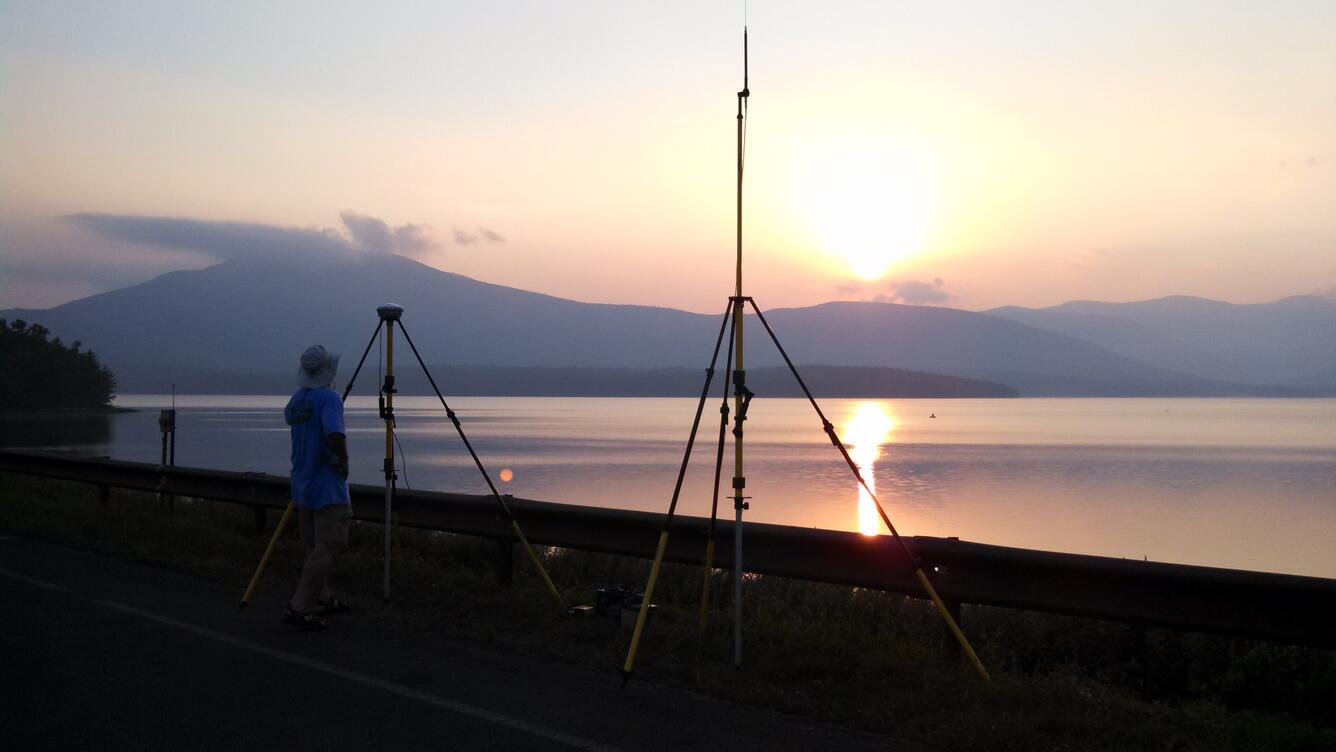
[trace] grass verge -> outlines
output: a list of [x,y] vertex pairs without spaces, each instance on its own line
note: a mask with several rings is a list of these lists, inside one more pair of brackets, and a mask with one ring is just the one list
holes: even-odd
[[[682,687],[719,697],[888,735],[908,748],[968,750],[1336,750],[1336,653],[993,608],[965,606],[964,626],[995,680],[987,686],[943,650],[942,627],[928,603],[896,594],[768,577],[746,580],[746,668],[733,671],[728,573],[715,573],[706,627],[699,629],[698,610],[702,574],[699,568],[665,564],[654,600],[661,606],[642,643],[635,679]],[[614,621],[561,613],[523,556],[515,555],[513,585],[499,585],[496,542],[405,528],[395,535],[394,601],[381,604],[380,527],[356,523],[349,550],[338,559],[339,587],[369,616],[510,652],[531,654],[611,672],[624,660],[630,633]],[[6,474],[0,487],[0,530],[57,542],[244,588],[270,536],[254,534],[251,510],[226,504],[178,499],[171,510],[162,509],[152,495],[115,491],[105,506],[91,487]],[[546,549],[544,563],[570,602],[591,602],[599,585],[643,588],[649,567],[646,561],[561,549]],[[303,556],[294,532],[281,543],[263,583],[264,590],[286,592],[294,586]]]

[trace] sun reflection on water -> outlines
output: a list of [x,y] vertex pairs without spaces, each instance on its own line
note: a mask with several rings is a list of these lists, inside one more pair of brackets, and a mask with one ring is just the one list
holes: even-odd
[[[859,468],[870,489],[876,491],[875,463],[881,454],[881,448],[897,425],[897,421],[889,414],[884,403],[875,401],[863,401],[853,404],[851,413],[840,430],[840,436],[849,448],[849,454]],[[861,484],[858,488],[858,513],[859,531],[865,535],[877,535],[883,528],[873,501]]]

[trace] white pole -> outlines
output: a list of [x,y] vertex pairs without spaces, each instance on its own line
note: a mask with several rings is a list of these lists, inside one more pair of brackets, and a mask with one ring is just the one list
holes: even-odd
[[393,369],[393,326],[397,316],[386,319],[386,366],[384,390],[385,419],[385,454],[384,471],[385,475],[383,596],[386,603],[390,599],[392,528],[392,500],[395,471],[394,460],[393,431],[394,426],[393,407],[394,382]]
[[742,512],[747,506],[744,495],[745,479],[743,464],[743,422],[745,418],[745,384],[743,328],[742,239],[744,144],[744,104],[749,96],[747,80],[747,33],[744,25],[744,88],[738,94],[737,129],[736,241],[737,247],[734,316],[734,336],[736,341],[734,382],[735,386],[735,470],[733,478],[735,511],[734,572],[734,668],[740,668],[742,664],[742,592],[743,570],[742,543]]

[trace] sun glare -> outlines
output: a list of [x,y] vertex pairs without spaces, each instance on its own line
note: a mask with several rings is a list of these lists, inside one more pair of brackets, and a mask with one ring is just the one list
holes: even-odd
[[921,251],[928,226],[928,192],[923,169],[914,159],[894,156],[874,148],[865,150],[837,147],[814,155],[805,182],[804,210],[821,250],[842,260],[857,278],[867,281],[880,277],[893,265]]
[[[856,404],[841,430],[841,437],[850,447],[849,452],[872,492],[876,491],[875,472],[875,463],[881,454],[881,446],[896,427],[896,422],[882,402],[864,401]],[[867,491],[860,485],[858,489],[858,512],[859,530],[862,534],[871,536],[879,533],[882,525],[874,503]]]

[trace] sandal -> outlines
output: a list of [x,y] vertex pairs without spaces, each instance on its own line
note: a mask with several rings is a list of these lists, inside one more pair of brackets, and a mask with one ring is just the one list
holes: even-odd
[[317,601],[317,607],[314,613],[318,616],[328,616],[348,612],[351,608],[349,603],[333,596],[327,601]]
[[327,624],[322,619],[315,615],[310,613],[303,613],[295,611],[289,607],[285,611],[281,620],[283,623],[295,626],[303,630],[308,631],[319,630],[327,628]]

